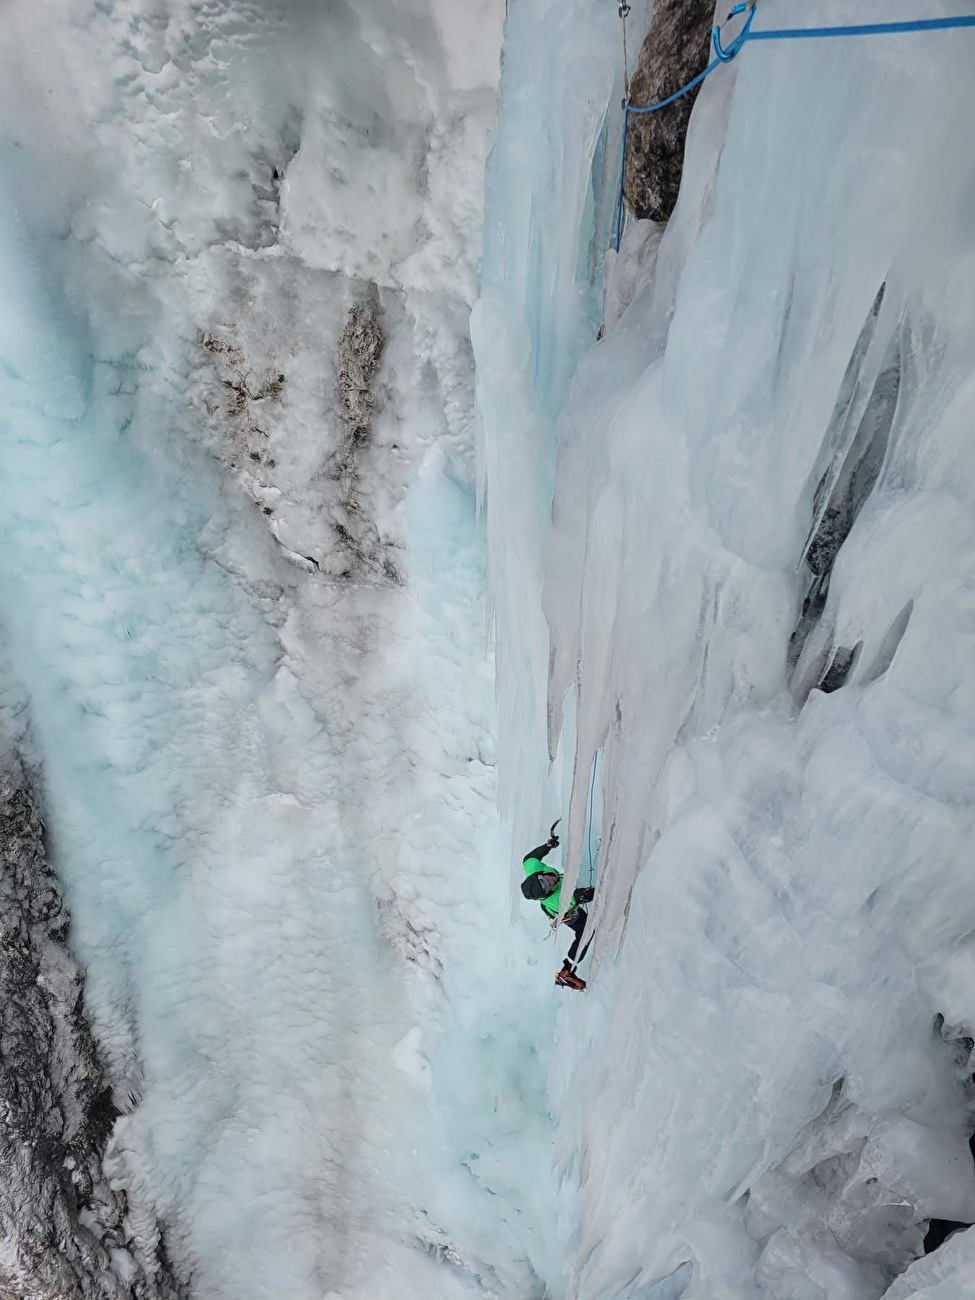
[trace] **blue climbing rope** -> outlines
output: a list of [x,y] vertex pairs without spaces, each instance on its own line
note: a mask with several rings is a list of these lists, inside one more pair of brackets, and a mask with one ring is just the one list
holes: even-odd
[[822,38],[909,33],[975,27],[975,16],[959,16],[945,18],[799,29],[767,29],[749,32],[746,39],[750,41]]
[[652,113],[660,110],[675,102],[694,89],[704,81],[706,77],[726,60],[715,58],[706,68],[688,83],[669,97],[652,105],[641,107],[632,106],[625,99],[622,104],[624,112],[624,121],[616,227],[616,251],[619,252],[622,235],[623,213],[623,190],[629,118],[631,114],[636,115]]
[[[748,10],[745,22],[740,32],[727,48],[723,48],[721,44],[719,27],[715,26],[712,32],[712,44],[718,64],[732,61],[739,52],[749,37],[756,10],[753,2]],[[732,8],[728,15],[728,20],[744,12],[747,8],[746,4],[741,3]]]
[[652,105],[637,108],[623,100],[624,119],[623,140],[616,228],[616,252],[621,248],[624,207],[623,194],[629,115],[654,113],[672,104],[697,87],[717,68],[732,61],[747,43],[757,41],[773,41],[914,33],[975,27],[975,15],[807,28],[769,29],[755,30],[753,26],[756,10],[754,0],[736,5],[729,11],[728,20],[745,13],[745,20],[741,30],[728,46],[721,45],[721,27],[715,26],[712,33],[712,44],[715,56],[705,69],[675,93]]

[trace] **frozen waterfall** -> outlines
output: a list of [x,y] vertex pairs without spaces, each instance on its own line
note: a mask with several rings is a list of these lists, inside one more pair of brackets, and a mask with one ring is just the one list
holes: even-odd
[[[493,668],[486,636],[484,534],[476,512],[469,312],[476,292],[483,168],[494,119],[502,5],[161,4],[11,3],[0,15],[5,133],[0,160],[0,501],[4,759],[29,773],[47,825],[44,846],[70,913],[69,948],[85,975],[85,1004],[107,1086],[106,1184],[79,1177],[58,1115],[51,1116],[53,1179],[10,1207],[0,1196],[0,1290],[40,1294],[52,1196],[61,1232],[93,1245],[57,1282],[73,1295],[377,1300],[426,1295],[540,1294],[560,1272],[561,1237],[535,1228],[559,1209],[544,1088],[555,1008],[527,927],[514,927],[495,810]],[[51,1073],[46,1095],[74,1103],[63,1081],[97,1068],[72,1054],[85,1035],[75,978],[42,922],[13,916],[58,1011],[21,1070]],[[28,1121],[15,1071],[4,1072],[2,1100],[12,1133]],[[3,825],[9,873],[22,846],[14,803]]]
[[[615,194],[604,159],[621,138],[618,34],[604,12],[575,4],[513,6],[497,147],[489,170],[483,295],[474,320],[491,560],[498,616],[502,809],[521,834],[554,779],[547,758],[561,744],[572,775],[567,875],[585,865],[587,790],[596,753],[603,806],[594,976],[584,1005],[562,1011],[552,1083],[562,1159],[582,1191],[570,1296],[857,1300],[959,1293],[975,1278],[963,1237],[916,1264],[930,1220],[966,1225],[975,1218],[971,1052],[975,1031],[975,893],[971,888],[975,682],[970,632],[972,599],[973,167],[967,129],[972,33],[754,45],[706,82],[692,118],[680,203],[664,233],[650,222],[630,223],[618,258],[599,259]],[[797,7],[772,0],[759,6],[756,27],[864,20],[840,0]],[[524,66],[541,43],[553,50],[540,75]],[[918,6],[896,2],[883,18],[917,18]],[[924,15],[958,12],[958,5],[928,4]],[[597,342],[605,276],[607,313]]]
[[[624,90],[618,6],[570,0],[211,0],[9,0],[0,10],[0,915],[0,1294],[144,1300],[950,1300],[975,1287],[975,891],[970,887],[975,757],[975,486],[970,431],[975,381],[975,179],[968,109],[975,31],[753,45],[707,80],[692,110],[678,206],[666,226],[632,219],[612,253]],[[552,987],[567,941],[520,897],[521,856],[562,815],[565,884],[597,882],[586,994]],[[785,27],[863,18],[851,0],[760,0],[755,24]],[[886,0],[887,19],[971,12],[969,0]],[[655,15],[649,0],[628,8],[631,62]]]

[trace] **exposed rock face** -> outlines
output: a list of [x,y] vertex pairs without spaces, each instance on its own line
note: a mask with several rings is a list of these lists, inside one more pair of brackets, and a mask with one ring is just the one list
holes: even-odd
[[371,291],[363,302],[356,304],[351,308],[339,340],[337,384],[340,411],[351,441],[361,443],[368,440],[371,430],[373,409],[375,404],[372,389],[375,376],[381,359],[385,341],[380,315],[378,293],[372,285]]
[[335,512],[335,529],[340,551],[338,576],[382,574],[389,580],[399,581],[390,557],[384,560],[382,543],[374,526],[361,509],[359,493],[360,462],[371,442],[373,413],[375,405],[374,385],[386,343],[378,291],[373,284],[361,302],[354,304],[350,310],[338,342],[336,398],[343,434],[334,458],[334,470],[341,487],[341,500]]
[[[381,534],[370,508],[369,493],[362,490],[381,451],[374,446],[374,417],[383,407],[377,386],[388,335],[379,286],[367,282],[353,285],[354,300],[348,308],[328,366],[332,382],[320,414],[331,442],[321,464],[299,481],[280,475],[279,456],[294,469],[296,437],[302,430],[286,390],[287,376],[277,356],[255,364],[253,347],[244,348],[239,340],[240,322],[205,330],[199,341],[212,366],[206,402],[212,433],[208,446],[262,510],[287,559],[306,572],[386,586],[401,583],[395,544]],[[297,494],[307,498],[308,505],[327,525],[326,538],[312,536],[320,545],[295,551],[291,538],[299,534],[293,523],[280,530],[280,504],[293,505]],[[319,424],[311,431],[315,446],[322,440]]]
[[171,1300],[179,1294],[163,1262],[146,1257],[128,1229],[126,1192],[110,1186],[101,1162],[116,1114],[85,1016],[82,975],[65,947],[69,919],[44,853],[42,820],[19,762],[8,758],[0,768],[0,1149],[0,1297],[4,1300],[88,1300]]
[[[624,175],[624,199],[636,218],[667,222],[675,208],[680,186],[687,129],[698,88],[655,114],[630,115]],[[643,44],[636,70],[630,82],[630,103],[642,107],[668,97],[698,74],[707,64],[714,6],[712,0],[655,0],[652,22]]]

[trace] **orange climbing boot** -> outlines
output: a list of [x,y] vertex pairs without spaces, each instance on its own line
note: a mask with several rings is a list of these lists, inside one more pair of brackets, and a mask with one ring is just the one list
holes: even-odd
[[558,985],[575,989],[583,992],[587,987],[586,982],[576,975],[574,968],[570,962],[566,960],[561,971],[556,974],[554,982]]

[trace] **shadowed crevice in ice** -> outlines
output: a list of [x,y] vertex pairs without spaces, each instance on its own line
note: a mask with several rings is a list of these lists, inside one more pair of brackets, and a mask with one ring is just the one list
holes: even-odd
[[[792,1271],[807,1277],[825,1292],[879,1297],[915,1260],[937,1248],[952,1230],[971,1221],[960,1217],[975,1207],[971,1190],[973,1165],[967,1135],[972,1098],[971,1078],[955,1075],[960,1058],[954,1042],[941,1046],[940,1059],[947,1089],[957,1077],[950,1115],[914,1115],[910,1119],[881,1111],[871,1115],[844,1096],[844,1080],[838,1080],[824,1112],[806,1128],[784,1160],[751,1185],[745,1207],[745,1226],[762,1248],[755,1276],[773,1295]],[[817,1222],[825,1230],[808,1237],[808,1226]]]
[[[860,336],[847,369],[825,446],[838,447],[818,481],[812,504],[814,523],[803,550],[802,569],[807,576],[800,615],[789,639],[787,658],[797,699],[802,701],[814,685],[828,694],[842,687],[856,666],[862,644],[833,646],[827,637],[811,637],[826,609],[834,564],[859,515],[880,477],[893,428],[901,382],[901,343],[897,333],[890,340],[879,372],[874,381],[853,437],[844,451],[845,429],[849,429],[857,407],[857,393],[863,390],[863,371],[869,368],[869,358],[884,294],[881,290]],[[875,678],[891,663],[898,641],[892,642],[884,669],[876,670],[884,655],[876,655],[872,669]],[[812,639],[811,654],[804,653]]]
[[967,1230],[972,1224],[945,1219],[933,1218],[929,1221],[923,1244],[924,1255],[929,1255],[938,1249],[952,1236],[957,1232]]
[[818,522],[805,550],[804,561],[808,569],[817,576],[828,574],[864,503],[877,482],[883,463],[894,419],[901,380],[899,340],[894,339],[885,365],[877,379],[856,435],[836,474],[825,472],[814,495],[813,510]]
[[[975,1160],[975,1077],[972,1073],[972,1055],[975,1048],[975,1039],[968,1034],[945,1025],[944,1017],[939,1013],[935,1021],[935,1028],[948,1045],[952,1053],[960,1082],[969,1101],[971,1135],[968,1140],[969,1151]],[[973,1224],[971,1219],[963,1221],[933,1216],[928,1221],[923,1243],[924,1255],[931,1254],[943,1246],[946,1241],[959,1232],[967,1230]]]
[[842,647],[836,647],[830,654],[824,671],[817,686],[825,695],[841,688],[846,682],[856,665],[862,646],[862,642],[858,642],[852,648]]

